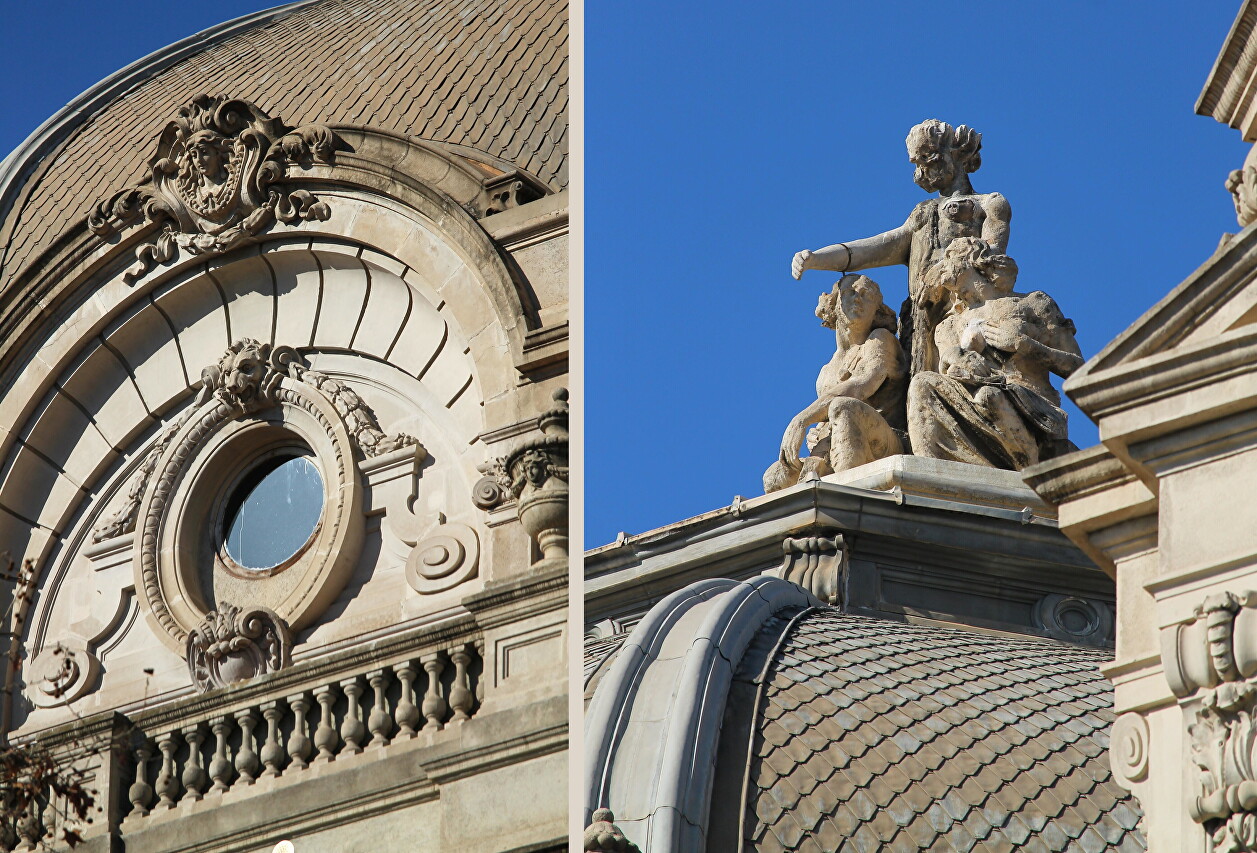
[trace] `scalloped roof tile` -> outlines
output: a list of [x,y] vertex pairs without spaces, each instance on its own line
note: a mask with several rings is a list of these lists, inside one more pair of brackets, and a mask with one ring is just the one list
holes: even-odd
[[198,95],[224,93],[249,100],[291,126],[309,123],[366,125],[416,137],[475,148],[527,170],[559,190],[567,186],[567,0],[326,0],[219,41],[148,79],[85,120],[30,178],[6,225],[12,236],[3,274],[8,279],[53,244],[66,228],[85,217],[97,201],[141,179],[161,129],[178,108]]
[[[1142,853],[1148,847],[1138,825],[1141,814],[1136,800],[1113,780],[1107,759],[1108,729],[1113,721],[1111,686],[1096,669],[1107,657],[1103,652],[1039,640],[1009,638],[860,617],[826,607],[801,618],[784,639],[767,670],[757,713],[757,725],[749,777],[760,785],[751,787],[746,808],[744,848],[749,851],[1003,851],[1024,849],[1057,853]],[[807,722],[803,732],[790,720]]]

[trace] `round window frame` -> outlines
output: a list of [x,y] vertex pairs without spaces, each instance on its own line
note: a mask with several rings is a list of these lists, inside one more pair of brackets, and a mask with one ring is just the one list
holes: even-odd
[[[313,451],[303,443],[295,441],[286,444],[280,441],[277,445],[254,455],[244,461],[238,474],[225,485],[216,504],[213,529],[216,533],[218,544],[215,554],[215,567],[243,580],[254,580],[273,576],[295,565],[316,540],[322,525],[328,502],[326,478]],[[270,460],[281,456],[309,459],[319,473],[323,494],[318,518],[310,534],[292,555],[274,566],[262,568],[254,568],[245,566],[234,559],[227,548],[228,526],[235,517],[229,517],[233,500],[245,482],[259,466]]]
[[[134,575],[147,619],[163,643],[182,656],[187,635],[214,609],[220,568],[227,579],[251,585],[247,600],[271,607],[295,632],[312,623],[340,595],[359,561],[365,540],[365,489],[349,431],[331,401],[302,382],[286,377],[274,389],[269,404],[247,412],[215,396],[189,414],[162,450],[137,515]],[[232,490],[267,452],[307,448],[323,479],[324,505],[317,529],[302,550],[283,570],[230,572],[220,556],[221,518]]]

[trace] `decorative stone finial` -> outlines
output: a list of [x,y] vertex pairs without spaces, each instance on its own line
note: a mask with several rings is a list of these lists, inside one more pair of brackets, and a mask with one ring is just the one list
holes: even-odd
[[504,469],[509,479],[509,489],[516,499],[518,516],[522,526],[539,544],[543,559],[566,559],[568,554],[568,390],[560,387],[553,395],[556,405],[542,414],[538,422],[544,436],[526,442],[515,449],[505,460]]

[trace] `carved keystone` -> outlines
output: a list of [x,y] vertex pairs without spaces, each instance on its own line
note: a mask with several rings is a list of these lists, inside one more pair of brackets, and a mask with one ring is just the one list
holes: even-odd
[[208,613],[200,626],[189,633],[186,646],[186,657],[193,684],[202,692],[277,671],[291,665],[292,634],[287,623],[270,609],[256,606],[245,610],[226,603],[219,611]]

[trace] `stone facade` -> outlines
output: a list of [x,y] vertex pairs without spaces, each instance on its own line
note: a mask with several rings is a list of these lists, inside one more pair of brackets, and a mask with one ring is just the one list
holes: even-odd
[[[56,798],[17,817],[4,849],[28,849],[80,831],[87,850],[270,851],[283,841],[300,853],[349,849],[368,837],[376,850],[544,851],[566,848],[567,378],[566,6],[489,3],[470,18],[443,2],[317,0],[231,22],[158,54],[87,92],[7,159],[0,181],[0,229],[4,242],[0,360],[0,537],[11,609],[0,730],[11,744],[48,751],[81,775],[102,810],[84,827],[63,824]],[[294,491],[249,503],[281,463],[296,459],[313,472],[316,517],[276,559],[251,562],[228,537],[237,523],[258,532],[287,530]],[[463,92],[434,100],[432,81],[452,76],[495,96],[477,106],[479,137],[445,123]],[[447,45],[433,55],[339,71],[345,50],[384,48],[395,40]]]
[[[1257,522],[1248,499],[1257,470],[1257,446],[1251,438],[1257,402],[1253,368],[1257,363],[1252,306],[1257,293],[1250,162],[1228,175],[1220,163],[1219,184],[1234,194],[1240,233],[1225,235],[1215,254],[1066,382],[1065,390],[1099,426],[1102,445],[1044,463],[1024,473],[1040,495],[1060,506],[1061,529],[1117,581],[1117,657],[1104,670],[1114,683],[1117,717],[1111,758],[1116,774],[1144,805],[1151,851],[1249,851],[1257,849],[1257,801],[1250,793],[1257,781],[1252,769],[1253,663],[1249,651],[1255,635],[1250,591],[1257,583]],[[1197,111],[1239,130],[1247,142],[1255,141],[1251,91],[1257,72],[1253,52],[1257,7],[1244,3],[1197,104]]]

